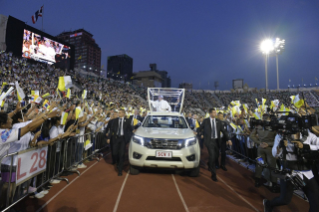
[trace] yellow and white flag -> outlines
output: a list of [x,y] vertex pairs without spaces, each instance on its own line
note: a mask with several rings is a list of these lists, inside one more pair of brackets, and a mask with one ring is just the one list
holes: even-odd
[[83,116],[83,113],[81,108],[80,107],[76,107],[76,111],[75,112],[76,116],[76,120]]
[[69,89],[68,88],[66,97],[70,99],[71,97],[71,89]]
[[1,102],[4,101],[7,96],[11,94],[14,89],[13,87],[10,87],[8,91],[6,93],[2,93],[0,97],[0,101],[3,105],[4,103]]
[[272,101],[271,102],[270,109],[274,109],[272,110],[276,111],[279,105],[279,101],[280,100],[276,99]]
[[50,94],[48,93],[44,93],[46,94],[42,95],[42,98],[45,98],[50,96]]
[[195,127],[197,130],[200,126],[197,120],[196,119]]
[[59,124],[64,125],[65,125],[67,121],[68,115],[68,113],[64,112],[62,112],[61,119],[61,123]]
[[86,99],[87,97],[87,90],[83,90],[82,97],[82,99]]
[[240,106],[241,104],[239,100],[235,101],[232,101],[230,104],[234,106]]
[[264,109],[265,104],[267,100],[267,99],[262,98],[262,105]]
[[249,129],[250,127],[250,125],[247,119],[244,119],[244,123]]
[[34,97],[34,102],[38,104],[40,104],[42,100],[42,98],[40,96],[36,95]]
[[243,104],[243,108],[244,108],[246,114],[248,114],[248,108],[249,108],[247,104]]
[[61,91],[65,91],[69,88],[72,87],[72,80],[70,76],[60,76],[59,78],[58,89]]
[[258,112],[258,108],[257,110],[256,108],[255,113],[253,113],[253,117],[257,120],[260,120],[261,118]]
[[7,82],[3,82],[1,87],[0,92],[1,93],[5,85],[9,85],[8,84]]
[[302,99],[300,99],[299,95],[300,94],[296,95],[293,101],[293,104],[298,108],[302,107],[304,104],[304,100]]
[[235,129],[236,131],[237,127],[232,121],[230,124],[234,131]]
[[18,81],[15,81],[15,85],[16,87],[18,100],[21,101],[25,98],[25,95],[22,89],[19,85]]
[[139,124],[140,122],[138,119],[134,118],[133,119],[133,126],[135,126]]
[[[290,110],[290,109],[285,107],[284,104],[282,104],[279,111],[282,112],[289,112]],[[285,113],[285,115],[288,115],[290,113]]]
[[292,105],[294,102],[295,96],[293,94],[291,97],[290,95],[291,103]]

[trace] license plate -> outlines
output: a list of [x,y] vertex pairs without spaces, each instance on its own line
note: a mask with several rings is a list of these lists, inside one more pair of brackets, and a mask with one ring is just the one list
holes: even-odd
[[156,157],[163,158],[172,158],[172,152],[168,151],[156,151]]

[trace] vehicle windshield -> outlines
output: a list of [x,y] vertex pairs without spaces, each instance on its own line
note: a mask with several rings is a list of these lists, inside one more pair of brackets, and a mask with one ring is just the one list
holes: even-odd
[[184,117],[178,116],[153,116],[151,115],[147,117],[143,124],[143,127],[154,128],[175,128],[184,129],[188,128],[188,127],[185,121]]

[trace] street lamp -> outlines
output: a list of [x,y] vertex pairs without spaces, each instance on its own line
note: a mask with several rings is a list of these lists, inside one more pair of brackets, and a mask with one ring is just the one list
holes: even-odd
[[265,75],[266,87],[265,85],[266,89],[266,93],[268,90],[268,70],[267,63],[269,55],[274,50],[274,46],[272,40],[268,39],[267,39],[263,41],[262,40],[260,47],[261,52],[265,55]]
[[285,44],[285,40],[281,40],[278,38],[276,38],[275,42],[274,51],[275,55],[276,53],[276,61],[277,77],[277,90],[279,90],[279,76],[278,61],[278,55],[283,53],[282,52],[284,51]]

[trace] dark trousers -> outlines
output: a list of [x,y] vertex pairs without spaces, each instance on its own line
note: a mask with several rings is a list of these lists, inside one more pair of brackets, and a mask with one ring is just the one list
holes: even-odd
[[[318,185],[316,182],[315,178],[313,178],[309,180],[304,176],[304,181],[306,185],[303,190],[307,197],[309,201],[310,209],[309,207],[309,212],[318,212],[319,208],[319,200],[318,202],[319,196],[319,190]],[[275,198],[269,202],[269,206],[272,208],[276,206],[280,206],[289,204],[292,198],[293,194],[294,187],[289,181],[281,180],[280,183],[281,191],[280,196]],[[307,209],[303,210],[306,211],[306,210]]]
[[[258,148],[258,156],[262,157],[264,161],[268,164],[269,167],[276,167],[276,158],[273,157],[272,152],[272,147],[270,147],[262,148],[260,145]],[[264,168],[258,165],[257,165],[255,169],[255,177],[260,179],[262,174],[263,169]],[[270,178],[271,182],[276,183],[277,183],[277,179],[270,171]]]
[[[220,167],[221,166],[225,166],[226,156],[226,140],[222,139],[222,141],[220,145],[218,145],[218,151],[217,152],[215,164],[218,166],[219,166],[219,155],[221,155]],[[220,154],[219,152],[220,149]],[[218,144],[218,142],[216,143]]]
[[114,144],[114,139],[112,136],[110,139],[110,146],[112,159],[112,163],[115,164],[117,162],[115,157],[114,156],[114,152],[113,148]]
[[122,172],[124,160],[125,151],[125,147],[126,145],[124,136],[120,136],[116,138],[113,143],[113,151],[114,157],[116,160],[118,164],[117,167],[119,172]]
[[212,175],[215,176],[216,176],[216,170],[215,166],[216,156],[218,153],[218,140],[216,139],[210,139],[209,141],[205,141],[205,145],[207,148],[209,155],[209,160],[208,164],[211,170]]

